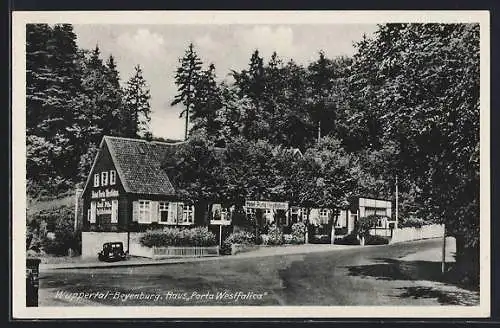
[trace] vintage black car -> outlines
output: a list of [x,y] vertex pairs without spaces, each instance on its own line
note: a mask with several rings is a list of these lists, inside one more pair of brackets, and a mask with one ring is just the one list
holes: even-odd
[[98,254],[98,258],[100,261],[104,261],[108,262],[126,260],[127,256],[127,254],[123,249],[123,243],[121,242],[109,242],[103,244],[103,249]]

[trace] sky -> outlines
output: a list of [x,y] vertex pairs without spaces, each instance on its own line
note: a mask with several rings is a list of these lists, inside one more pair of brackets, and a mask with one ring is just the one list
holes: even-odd
[[266,63],[274,50],[285,62],[292,58],[296,63],[306,65],[318,58],[318,52],[322,50],[331,58],[342,55],[351,56],[355,50],[353,44],[361,39],[364,33],[369,37],[376,29],[376,25],[371,24],[321,25],[213,25],[122,25],[112,24],[106,25],[74,25],[74,30],[77,36],[77,43],[80,48],[91,49],[98,45],[104,60],[111,54],[115,57],[122,84],[130,78],[136,65],[140,65],[151,92],[151,107],[152,111],[150,127],[154,136],[175,139],[184,139],[184,119],[178,118],[181,108],[169,105],[178,91],[174,81],[175,70],[188,45],[192,42],[206,69],[211,62],[215,65],[218,79],[230,79],[229,74],[232,69],[239,70],[247,68],[252,52],[257,48]]

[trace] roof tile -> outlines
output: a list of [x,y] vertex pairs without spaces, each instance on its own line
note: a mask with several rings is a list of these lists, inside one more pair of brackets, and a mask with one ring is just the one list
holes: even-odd
[[148,142],[144,140],[116,137],[105,136],[104,139],[108,146],[121,180],[126,191],[131,193],[173,195],[175,190],[165,171],[161,167],[161,163],[168,154],[173,152],[176,146],[183,144],[183,142],[179,143]]

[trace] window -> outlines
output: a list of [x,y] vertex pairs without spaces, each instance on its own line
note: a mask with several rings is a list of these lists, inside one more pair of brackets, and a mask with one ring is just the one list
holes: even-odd
[[229,209],[225,207],[221,207],[221,220],[224,221],[228,221],[230,220],[230,216]]
[[151,221],[151,202],[146,200],[140,200],[139,203],[139,213],[138,222],[141,223],[150,223]]
[[106,186],[108,183],[108,173],[107,171],[103,171],[101,174],[101,184],[102,186]]
[[183,205],[182,220],[180,223],[183,224],[194,224],[194,206],[192,205]]
[[115,170],[111,170],[109,173],[109,181],[110,179],[109,184],[111,185],[115,185],[116,183],[116,172]]
[[254,215],[256,213],[256,209],[254,208],[245,208],[246,214],[249,215]]
[[110,202],[112,202],[111,213],[111,223],[118,223],[118,199],[114,199]]
[[98,174],[94,174],[94,187],[99,187],[99,183],[100,177],[99,179],[99,174],[97,173]]
[[96,203],[95,201],[91,201],[90,207],[90,211],[89,222],[92,223],[96,223]]
[[328,223],[329,218],[328,216],[329,212],[328,214],[328,209],[321,209],[320,212],[320,222],[323,224]]
[[168,202],[159,202],[159,223],[168,224],[175,224],[174,218],[173,215],[169,215],[170,210],[170,203]]
[[291,208],[291,217],[292,223],[294,223],[302,221],[301,210],[298,208]]

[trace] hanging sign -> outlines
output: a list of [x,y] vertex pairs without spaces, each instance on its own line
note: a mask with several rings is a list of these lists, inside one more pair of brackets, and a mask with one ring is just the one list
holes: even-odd
[[103,200],[96,203],[96,214],[99,215],[104,215],[111,214],[112,212],[112,202],[104,199]]
[[213,217],[216,219],[211,219],[210,222],[211,225],[229,225],[231,224],[230,217],[228,210],[223,211],[221,204],[213,204],[212,209]]
[[261,201],[246,201],[245,206],[248,208],[264,209],[279,210],[288,210],[289,207],[288,202],[281,202]]
[[119,195],[119,194],[118,190],[114,189],[105,189],[107,190],[92,191],[91,198],[94,199],[99,198],[103,198],[118,197]]

